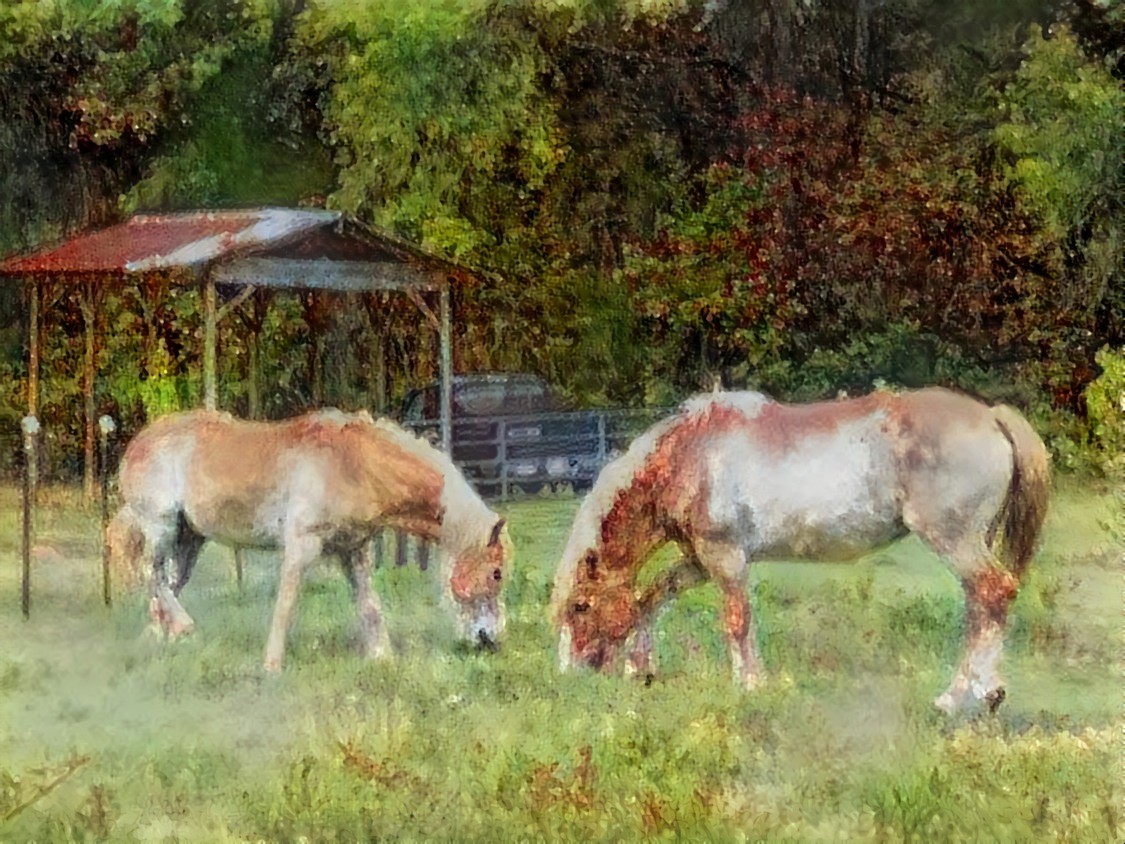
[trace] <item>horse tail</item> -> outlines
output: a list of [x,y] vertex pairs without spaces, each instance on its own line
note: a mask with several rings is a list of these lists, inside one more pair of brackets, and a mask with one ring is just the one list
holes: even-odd
[[1001,512],[1003,547],[1008,569],[1019,578],[1037,550],[1039,536],[1047,514],[1050,482],[1049,454],[1043,442],[1029,422],[1017,410],[1005,405],[998,405],[992,409],[998,426],[1011,445],[1013,453],[1013,470],[1004,506]]

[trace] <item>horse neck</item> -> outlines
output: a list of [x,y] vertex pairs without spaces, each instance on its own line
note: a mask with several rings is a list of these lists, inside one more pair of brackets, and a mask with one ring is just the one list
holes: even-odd
[[454,555],[482,542],[487,538],[498,517],[485,503],[456,469],[449,469],[445,473],[441,499],[441,521],[438,540],[444,549]]
[[669,539],[667,528],[667,515],[664,511],[660,489],[635,483],[627,492],[616,499],[613,506],[601,521],[601,544],[606,564],[613,568],[631,570],[634,576],[639,572],[652,552]]
[[441,465],[397,431],[365,426],[344,429],[344,436],[349,438],[349,447],[343,451],[349,471],[360,475],[359,486],[363,489],[379,491],[373,495],[365,495],[361,507],[367,520],[432,541],[441,542],[443,538],[446,478]]

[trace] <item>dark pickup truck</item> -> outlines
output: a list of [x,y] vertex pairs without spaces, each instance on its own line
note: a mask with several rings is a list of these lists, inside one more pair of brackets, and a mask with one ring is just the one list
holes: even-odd
[[[514,489],[535,493],[547,485],[553,490],[566,483],[577,493],[588,490],[607,456],[606,414],[593,411],[565,411],[543,379],[531,374],[475,374],[456,376],[453,382],[453,459],[483,495],[505,497]],[[433,383],[409,392],[403,402],[402,421],[406,426],[436,439],[440,428],[440,401],[438,384]]]

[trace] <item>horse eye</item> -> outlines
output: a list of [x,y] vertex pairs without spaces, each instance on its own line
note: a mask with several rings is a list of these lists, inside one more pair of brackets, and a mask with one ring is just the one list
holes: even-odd
[[589,602],[585,601],[581,601],[574,604],[572,608],[575,613],[584,613],[588,611],[590,607]]
[[502,572],[500,568],[495,568],[492,573],[492,579],[495,581],[500,581],[502,578]]
[[589,580],[598,580],[598,555],[593,551],[589,551],[585,558],[586,573]]

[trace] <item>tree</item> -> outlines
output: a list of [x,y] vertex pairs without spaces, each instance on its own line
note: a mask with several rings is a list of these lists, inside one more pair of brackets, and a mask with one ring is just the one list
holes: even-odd
[[1103,340],[1118,344],[1125,335],[1125,209],[1122,199],[1125,182],[1125,92],[1107,71],[1082,53],[1073,34],[1064,26],[1056,26],[1048,36],[1033,26],[1019,70],[997,97],[1002,116],[992,135],[1005,185],[1014,193],[1017,204],[1041,221],[1049,246],[1051,270],[1065,279],[1062,304],[1070,327],[1099,335],[1089,352],[1091,356]]

